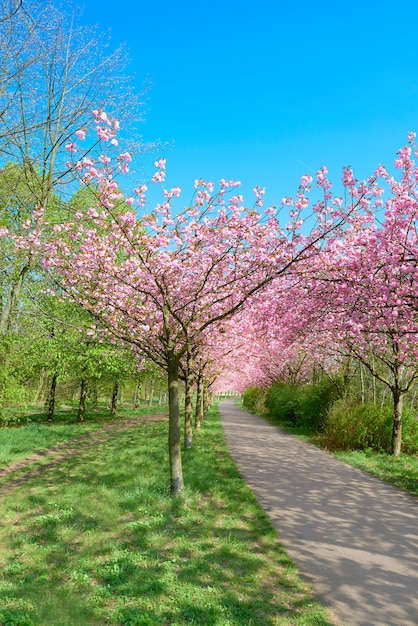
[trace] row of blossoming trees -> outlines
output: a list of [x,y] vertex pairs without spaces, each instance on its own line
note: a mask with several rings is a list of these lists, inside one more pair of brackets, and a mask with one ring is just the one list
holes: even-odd
[[[146,186],[141,184],[128,199],[120,191],[116,174],[128,171],[131,153],[117,151],[118,123],[101,110],[94,111],[95,132],[80,129],[66,147],[70,157],[68,164],[95,193],[95,202],[53,223],[46,221],[42,206],[34,213],[25,235],[16,238],[4,227],[0,233],[18,248],[41,259],[42,265],[55,278],[57,297],[67,297],[88,311],[94,321],[90,332],[100,336],[110,336],[132,349],[138,360],[148,358],[166,372],[169,396],[169,451],[172,494],[183,491],[179,397],[179,378],[185,382],[186,394],[184,438],[186,447],[192,444],[191,393],[194,381],[225,381],[241,390],[248,384],[263,384],[299,363],[321,362],[338,369],[350,355],[357,358],[391,390],[394,405],[393,454],[399,454],[402,434],[402,399],[417,375],[416,303],[416,191],[418,172],[413,161],[411,147],[402,148],[395,164],[401,174],[397,180],[380,166],[369,180],[357,182],[348,168],[343,173],[344,198],[333,195],[325,167],[320,169],[315,180],[305,175],[295,197],[283,198],[284,226],[275,207],[263,208],[263,189],[255,188],[255,205],[248,207],[237,190],[239,183],[222,179],[217,187],[211,182],[197,180],[192,204],[180,206],[180,188],[165,189],[165,159],[158,160],[153,182],[162,185],[162,202],[150,210],[146,205]],[[106,147],[95,161],[88,156],[88,139]],[[320,198],[309,203],[311,190]]]

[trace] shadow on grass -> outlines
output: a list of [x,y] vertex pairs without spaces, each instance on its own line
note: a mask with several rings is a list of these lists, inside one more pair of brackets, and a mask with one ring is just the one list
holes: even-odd
[[124,432],[49,469],[47,473],[20,486],[15,501],[11,500],[7,512],[8,529],[3,532],[0,565],[6,565],[2,575],[5,590],[0,596],[0,610],[10,612],[1,624],[27,624],[12,621],[12,610],[28,613],[28,624],[116,624],[147,626],[197,624],[238,626],[243,624],[272,625],[330,625],[319,606],[312,614],[312,596],[295,576],[293,564],[278,542],[274,531],[240,477],[224,446],[222,429],[213,415],[195,439],[195,447],[184,454],[185,494],[174,501],[169,495],[169,476],[167,446],[167,425],[159,423]]

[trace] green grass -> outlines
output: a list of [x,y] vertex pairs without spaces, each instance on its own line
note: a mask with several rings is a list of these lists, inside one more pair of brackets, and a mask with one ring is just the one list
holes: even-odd
[[53,467],[40,476],[28,479],[0,500],[0,624],[7,626],[55,625],[60,626],[120,625],[163,626],[203,625],[232,626],[246,625],[329,626],[332,622],[324,608],[315,600],[309,587],[302,582],[270,523],[237,471],[227,450],[217,411],[212,411],[195,440],[194,447],[184,453],[183,464],[186,486],[184,495],[176,499],[170,498],[167,450],[167,423],[155,423],[132,428]]
[[418,496],[418,457],[414,455],[401,454],[398,458],[386,453],[380,453],[369,450],[364,451],[344,451],[332,452],[333,456],[367,472],[387,482],[395,485],[413,495]]
[[77,410],[64,410],[58,411],[55,419],[52,424],[45,422],[45,414],[31,413],[32,421],[18,424],[11,427],[0,427],[0,468],[18,461],[35,452],[40,452],[65,443],[71,440],[104,427],[120,419],[163,412],[167,407],[154,407],[150,409],[145,407],[134,411],[126,409],[119,410],[117,419],[107,410],[102,410],[87,412],[85,422],[77,423]]

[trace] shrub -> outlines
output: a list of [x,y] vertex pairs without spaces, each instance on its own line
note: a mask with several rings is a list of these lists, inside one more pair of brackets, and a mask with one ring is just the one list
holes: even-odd
[[277,383],[268,389],[266,396],[266,407],[273,418],[285,422],[289,422],[296,426],[302,426],[313,432],[322,430],[326,419],[326,415],[329,407],[332,403],[339,395],[340,391],[335,381],[329,378],[324,378],[318,383],[301,386],[282,383]]
[[242,394],[242,400],[243,404],[248,410],[256,412],[263,412],[264,408],[265,390],[260,387],[250,387]]
[[330,378],[323,378],[320,382],[304,386],[300,390],[298,404],[299,402],[299,415],[298,422],[309,429],[314,432],[322,431],[325,427],[326,417],[329,409],[332,405],[340,396],[341,390],[338,385],[338,381]]
[[296,424],[300,414],[299,405],[299,387],[295,385],[290,385],[278,382],[273,385],[267,390],[265,404],[270,416],[280,421],[290,422]]
[[[344,399],[335,402],[328,413],[322,440],[324,445],[330,449],[355,450],[371,449],[378,451],[391,452],[392,442],[393,414],[393,406],[386,404],[382,409],[372,403],[353,404]],[[418,454],[418,421],[408,408],[403,410],[403,428],[402,451],[411,454]]]
[[416,455],[418,454],[418,419],[415,413],[414,413],[409,409],[404,408],[402,421],[403,421],[402,439],[402,443],[401,450],[407,454]]

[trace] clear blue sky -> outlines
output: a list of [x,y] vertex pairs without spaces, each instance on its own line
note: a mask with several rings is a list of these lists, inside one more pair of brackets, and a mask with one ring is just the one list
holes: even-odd
[[332,180],[339,181],[342,165],[352,165],[358,178],[366,178],[379,163],[392,164],[397,149],[404,144],[408,130],[418,131],[418,40],[416,33],[418,2],[411,0],[401,2],[357,0],[349,1],[216,0],[196,2],[160,0],[126,0],[119,2],[103,0],[99,3],[86,3],[83,20],[104,30],[111,28],[114,45],[126,41],[139,85],[147,75],[152,82],[143,134],[147,140],[174,141],[173,148],[157,156],[167,156],[168,185],[183,185],[185,202],[191,193],[194,179],[201,177],[217,181],[222,177],[242,179],[246,192],[257,184],[267,188],[266,198],[270,204],[278,204],[283,196],[294,194],[301,175],[327,165]]

